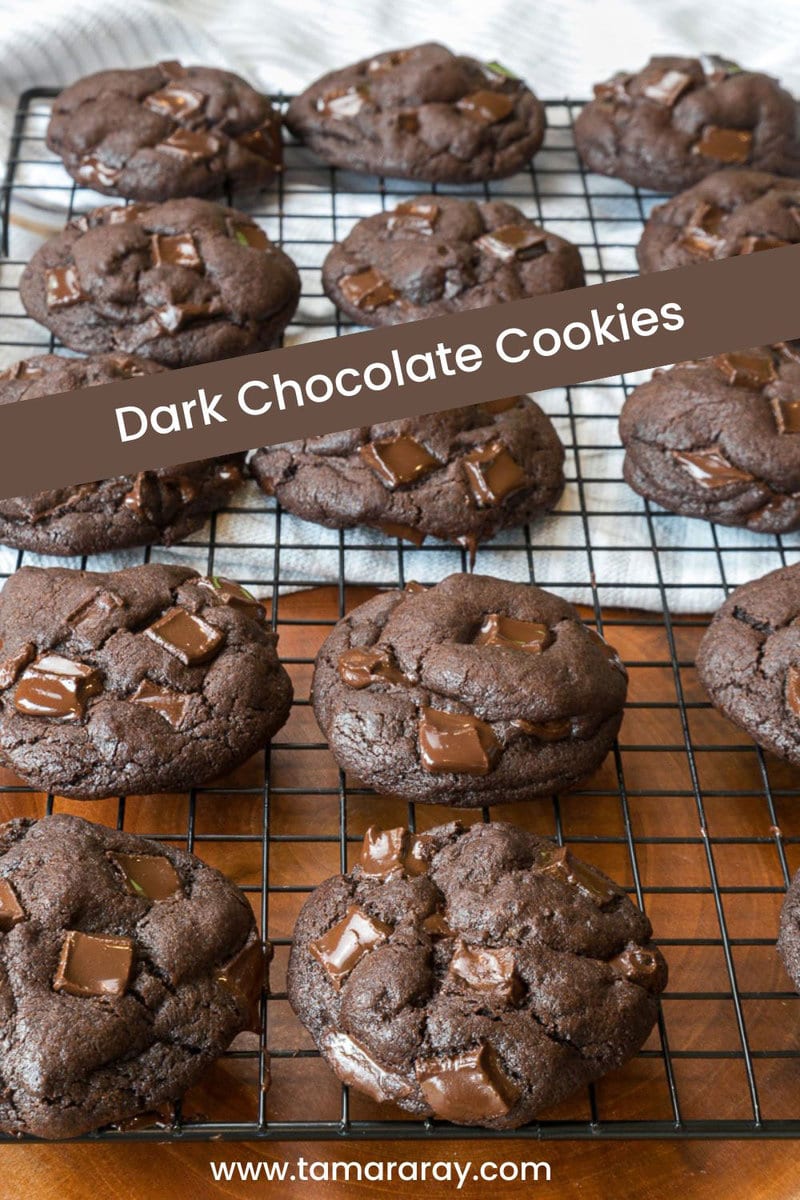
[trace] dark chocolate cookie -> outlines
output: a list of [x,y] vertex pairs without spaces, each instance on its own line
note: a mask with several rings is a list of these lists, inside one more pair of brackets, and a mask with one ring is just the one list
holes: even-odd
[[378,1101],[392,1101],[420,1117],[434,1116],[457,1123],[511,1130],[532,1120],[540,1111],[627,1061],[642,1045],[656,1020],[659,994],[666,985],[667,967],[651,938],[651,925],[620,888],[598,869],[573,857],[569,850],[507,823],[476,824],[466,831],[455,822],[416,836],[405,829],[367,830],[360,858],[350,873],[329,878],[306,901],[295,928],[288,975],[289,1000],[338,1078]]
[[800,241],[800,181],[749,170],[727,170],[716,173],[652,211],[637,248],[637,258],[641,271],[646,272],[693,265],[703,261],[727,258],[786,246]]
[[668,370],[655,372],[651,380],[637,387],[627,399],[620,418],[620,436],[626,451],[623,477],[640,494],[677,513],[765,533],[780,533],[800,528],[800,344],[784,343],[682,364]]
[[68,172],[79,184],[105,194],[143,201],[158,201],[187,196],[218,196],[232,188],[252,188],[269,183],[282,166],[280,119],[268,100],[235,74],[212,68],[166,62],[133,70],[107,70],[85,77],[64,90],[54,101],[46,138],[48,147],[61,157]]
[[621,723],[627,687],[627,672],[615,650],[583,623],[575,609],[564,600],[537,587],[478,575],[454,574],[429,590],[416,585],[382,594],[356,608],[333,628],[317,656],[312,688],[314,712],[339,765],[376,790],[416,801],[471,807],[523,800],[569,788],[593,773],[610,750]]
[[[221,458],[196,461],[91,483],[42,492],[25,497],[0,500],[0,543],[45,554],[84,555],[114,549],[155,543],[174,544],[201,527],[209,514],[225,506],[241,482],[244,453]],[[17,363],[0,374],[0,405],[160,372],[160,365],[134,356],[113,354],[74,359],[44,354]]]
[[260,351],[273,345],[293,315],[301,288],[295,263],[269,241],[262,229],[244,214],[205,200],[183,199],[156,205],[104,206],[74,219],[36,252],[20,278],[20,295],[28,314],[53,331],[70,348],[86,352],[120,351],[139,354],[174,368]]
[[716,614],[701,643],[697,658],[697,668],[702,682],[715,706],[736,725],[743,729],[763,748],[800,766],[800,563],[772,572],[737,589]]
[[149,564],[105,574],[59,568],[21,568],[6,584],[0,598],[0,759],[32,787],[84,799],[121,794],[184,790],[230,770],[261,748],[286,720],[292,697],[291,682],[276,656],[276,635],[265,626],[263,607],[235,583],[215,577],[209,581],[182,567]]
[[800,175],[800,131],[795,100],[769,75],[743,70],[736,64],[711,54],[699,58],[655,57],[637,74],[622,72],[594,88],[595,98],[580,112],[575,125],[576,146],[585,165],[594,172],[623,179],[633,185],[672,193],[690,186],[724,166],[744,166],[785,175]]
[[248,901],[226,877],[182,850],[61,814],[38,820],[14,820],[0,827],[0,1001],[4,1030],[0,1056],[0,1130],[51,1138],[73,1137],[105,1124],[120,1122],[179,1098],[242,1030],[260,1029],[259,1007],[266,974],[266,957]]
[[377,214],[359,221],[342,243],[335,244],[325,260],[322,274],[324,290],[337,306],[361,325],[383,325],[426,318],[583,286],[585,280],[580,252],[573,244],[539,227],[515,207],[503,201],[475,201],[432,195],[404,201],[394,210]]
[[290,131],[331,165],[375,174],[433,182],[470,182],[506,177],[524,168],[540,148],[545,130],[545,109],[530,89],[502,66],[455,54],[440,44],[430,43],[380,54],[323,76],[292,101],[285,119]]
[[779,933],[777,941],[777,947],[787,972],[798,991],[800,991],[800,870],[794,876],[788,889],[781,911]]
[[420,544],[427,535],[460,542],[472,549],[502,528],[519,525],[554,507],[564,487],[563,448],[550,419],[529,398],[512,397],[499,401],[416,418],[393,421],[258,450],[250,468],[261,487],[291,513],[333,528],[367,525]]

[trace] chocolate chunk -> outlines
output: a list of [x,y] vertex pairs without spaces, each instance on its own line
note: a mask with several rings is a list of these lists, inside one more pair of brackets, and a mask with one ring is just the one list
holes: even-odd
[[150,109],[179,121],[197,113],[203,108],[206,102],[206,98],[204,94],[178,81],[168,83],[166,87],[145,97],[143,104]]
[[769,235],[749,235],[740,240],[738,248],[738,254],[743,255],[784,247],[792,244],[787,240]]
[[14,654],[9,656],[0,663],[0,691],[8,689],[15,683],[20,673],[33,659],[36,652],[36,648],[33,643],[27,642]]
[[266,160],[272,164],[275,171],[279,173],[284,169],[280,161],[282,154],[282,145],[279,125],[274,121],[269,121],[258,129],[239,135],[235,140],[241,145],[256,155]]
[[448,970],[450,975],[460,979],[475,991],[489,994],[493,998],[510,1005],[517,1005],[523,993],[523,984],[517,972],[513,948],[509,947],[495,949],[485,946],[470,946],[459,938],[455,944]]
[[424,769],[432,773],[451,773],[481,776],[489,774],[495,766],[501,751],[501,747],[490,725],[470,714],[452,713],[425,707],[419,724],[418,733],[420,757]]
[[397,298],[396,293],[388,281],[372,268],[355,274],[346,275],[339,280],[339,288],[347,300],[357,308],[370,311],[391,303]]
[[309,951],[325,969],[334,987],[339,991],[345,978],[354,968],[364,955],[385,942],[392,931],[390,926],[370,916],[355,905],[347,910],[346,916],[321,937],[309,943]]
[[786,703],[789,708],[796,716],[800,717],[800,666],[794,665],[790,665],[787,672],[786,685]]
[[633,76],[624,72],[617,72],[611,79],[594,85],[593,92],[595,99],[605,103],[631,103],[631,97],[627,87]]
[[164,856],[152,855],[129,854],[118,852],[109,852],[109,858],[122,874],[127,889],[130,893],[154,901],[164,900],[181,890],[180,878],[169,859]]
[[620,898],[620,893],[616,887],[599,872],[586,863],[576,859],[566,847],[557,847],[544,851],[535,867],[543,874],[557,878],[563,882],[578,889],[600,908]]
[[746,130],[725,128],[708,124],[703,130],[700,138],[693,148],[693,152],[726,164],[742,164],[748,161],[751,153],[753,137],[752,132]]
[[158,62],[157,66],[166,80],[176,80],[186,78],[188,73],[185,67],[177,60],[166,60]]
[[503,261],[521,260],[526,261],[547,252],[547,235],[542,230],[509,224],[494,229],[478,238],[476,244]]
[[148,708],[154,710],[175,729],[180,728],[186,717],[190,703],[190,697],[186,695],[164,688],[160,687],[148,680],[143,680],[132,697],[132,702],[144,704]]
[[529,622],[507,617],[497,613],[486,614],[475,641],[475,645],[488,645],[505,646],[534,653],[541,653],[552,641],[552,634],[546,625],[536,622]]
[[345,1085],[354,1087],[378,1102],[401,1099],[410,1096],[414,1088],[401,1076],[389,1071],[379,1065],[360,1044],[348,1035],[340,1031],[328,1033],[324,1045],[325,1055],[338,1077]]
[[217,654],[223,640],[223,634],[201,618],[188,612],[176,605],[145,630],[147,636],[188,666],[192,666],[207,662]]
[[81,630],[84,625],[94,627],[106,619],[110,614],[125,606],[122,598],[112,591],[106,589],[96,588],[67,615],[67,622],[76,630]]
[[776,424],[780,434],[800,434],[800,399],[787,399],[772,397],[771,405]]
[[765,351],[761,352],[752,352],[730,353],[719,355],[713,358],[713,364],[724,376],[730,385],[744,387],[758,392],[767,384],[775,380],[777,376],[771,354]]
[[170,153],[196,160],[210,159],[219,151],[221,143],[218,138],[207,132],[178,128],[160,144],[159,148]]
[[399,485],[413,482],[441,465],[421,444],[410,437],[402,436],[368,443],[360,447],[360,456],[365,463],[372,468],[382,481],[392,488]]
[[398,129],[405,133],[413,135],[417,133],[419,129],[419,120],[416,112],[410,110],[408,111],[400,111],[397,116],[397,125]]
[[385,878],[398,871],[408,876],[415,876],[426,873],[427,861],[422,855],[421,850],[425,844],[424,840],[413,835],[408,828],[402,827],[384,830],[376,826],[370,826],[364,836],[359,862],[363,874],[370,877]]
[[260,1034],[261,1028],[260,1012],[262,995],[265,983],[265,967],[266,963],[262,941],[256,941],[248,944],[217,972],[216,980],[231,993],[240,1009],[246,1016],[248,1029]]
[[155,326],[151,337],[143,340],[152,340],[152,337],[161,336],[164,331],[172,335],[194,321],[200,320],[219,311],[219,303],[216,298],[209,302],[168,304],[154,310]]
[[715,54],[702,53],[698,57],[704,73],[712,83],[717,83],[733,74],[742,73],[742,67],[734,61]]
[[661,965],[657,957],[651,952],[640,947],[629,947],[609,961],[609,965],[616,974],[620,975],[628,981],[649,991],[661,991]]
[[79,181],[89,187],[113,187],[121,173],[121,169],[106,163],[95,154],[89,154],[80,159],[76,167],[76,175]]
[[232,221],[229,217],[226,223],[230,236],[241,244],[250,246],[259,249],[266,249],[270,244],[267,235],[261,227],[255,224]]
[[7,879],[0,878],[0,932],[6,933],[21,921],[25,919],[25,913],[11,884]]
[[266,609],[249,591],[234,581],[222,576],[214,576],[207,578],[199,579],[199,585],[212,591],[224,604],[243,612],[254,620],[261,622],[266,621]]
[[78,274],[77,268],[74,264],[48,269],[45,274],[46,301],[48,309],[55,309],[69,307],[76,304],[85,299]]
[[450,938],[455,936],[443,912],[435,912],[424,919],[422,923],[422,929],[434,940],[441,938]]
[[57,654],[46,654],[25,670],[15,691],[14,702],[16,710],[26,715],[54,718],[64,721],[76,721],[83,717],[88,699],[103,690],[102,672],[92,667]]
[[361,689],[369,686],[375,682],[381,680],[397,683],[405,683],[409,682],[400,670],[391,661],[390,657],[384,650],[353,647],[340,655],[337,665],[337,670],[340,677],[350,688]]
[[708,489],[726,486],[733,483],[752,482],[754,477],[749,473],[737,468],[726,459],[718,447],[710,447],[706,450],[694,452],[673,450],[672,457],[701,486]]
[[363,86],[357,86],[333,91],[318,99],[316,103],[316,111],[335,118],[345,118],[357,115],[365,105],[368,94],[367,88]]
[[468,453],[463,460],[469,486],[475,500],[480,508],[498,503],[514,492],[524,487],[529,481],[527,475],[515,461],[505,446],[500,441],[495,441],[482,448]]
[[671,69],[664,72],[660,78],[647,85],[643,90],[644,96],[659,104],[672,108],[680,97],[692,84],[692,77],[680,71]]
[[119,997],[126,991],[133,966],[134,942],[128,938],[93,935],[78,931],[68,931],[62,945],[60,960],[53,981],[54,990],[81,997]]
[[573,722],[571,718],[554,719],[549,721],[539,722],[532,722],[522,718],[513,719],[511,724],[523,733],[534,737],[545,742],[556,742],[564,740],[573,734]]
[[181,266],[193,269],[199,268],[203,265],[192,234],[164,235],[154,234],[151,238],[153,261],[155,266],[170,265]]
[[504,92],[482,89],[464,97],[456,102],[456,108],[472,117],[491,124],[499,122],[507,118],[514,108],[514,100],[512,96]]
[[423,544],[426,535],[417,528],[397,522],[380,522],[379,527],[380,531],[384,533],[388,536],[406,540],[419,547]]
[[421,201],[412,200],[399,203],[387,220],[387,229],[392,232],[399,230],[429,235],[433,233],[440,208],[437,204]]
[[700,202],[690,217],[680,242],[693,252],[703,258],[713,258],[718,250],[724,248],[724,240],[719,233],[723,220],[729,214],[717,204]]
[[489,1043],[484,1042],[473,1049],[452,1057],[434,1058],[416,1063],[415,1070],[422,1094],[436,1116],[460,1123],[479,1123],[487,1120],[506,1116],[520,1095],[520,1087],[505,1071],[497,1055]]

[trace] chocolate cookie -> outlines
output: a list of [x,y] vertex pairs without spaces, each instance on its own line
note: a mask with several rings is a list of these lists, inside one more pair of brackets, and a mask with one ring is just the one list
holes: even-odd
[[786,246],[800,241],[800,182],[750,170],[727,170],[716,173],[652,211],[637,248],[638,263],[643,272],[693,265],[703,261],[727,258]]
[[406,829],[369,829],[353,871],[327,879],[307,900],[296,924],[288,974],[288,999],[339,1080],[380,1101],[392,1101],[415,1115],[498,1129],[513,1129],[533,1119],[540,1111],[627,1061],[641,1047],[657,1018],[658,995],[666,985],[668,968],[651,939],[651,924],[614,882],[593,866],[574,858],[569,850],[512,825],[500,822],[463,829],[457,822],[416,836]]
[[175,368],[262,350],[273,345],[293,315],[301,288],[296,265],[272,243],[250,217],[206,200],[184,199],[157,205],[104,206],[74,219],[36,252],[20,278],[20,295],[28,314],[54,332],[64,344],[79,351],[136,353]]
[[265,492],[276,495],[281,505],[298,516],[336,529],[364,524],[419,544],[429,535],[466,544],[473,553],[478,543],[492,537],[501,528],[520,525],[553,508],[564,489],[563,448],[549,418],[529,398],[511,397],[500,401],[414,418],[394,421],[260,449],[251,461],[251,471]]
[[[225,505],[241,483],[245,454],[235,454],[223,458],[202,460],[81,485],[41,492],[25,497],[0,500],[0,543],[45,554],[85,555],[113,549],[155,543],[174,544],[201,527],[207,516]],[[74,360],[54,355],[41,355],[22,361],[0,373],[0,405],[160,372],[164,369],[148,360],[121,354],[109,354]]]
[[84,799],[122,794],[185,790],[226,772],[259,750],[287,719],[292,697],[291,682],[276,656],[276,635],[264,624],[264,609],[239,585],[220,578],[205,579],[182,567],[148,564],[105,574],[59,568],[21,568],[6,584],[0,596],[0,760],[34,788]]
[[545,128],[544,107],[529,88],[499,63],[481,63],[471,57],[456,55],[440,44],[429,43],[377,55],[323,76],[292,101],[285,119],[290,131],[330,165],[375,174],[434,182],[474,182],[510,176],[525,167],[541,146]]
[[800,766],[800,563],[773,572],[738,588],[718,611],[705,634],[697,655],[697,667],[701,680],[715,706],[730,720],[744,730],[763,748]]
[[339,765],[378,791],[417,801],[472,807],[523,800],[570,788],[593,772],[605,758],[620,727],[627,688],[627,672],[615,650],[583,623],[573,606],[538,587],[477,575],[453,574],[429,590],[414,584],[376,596],[339,621],[318,652],[312,687],[313,710]]
[[63,160],[66,169],[77,183],[101,193],[143,201],[162,201],[183,196],[218,196],[231,189],[253,188],[269,183],[282,168],[281,122],[266,96],[260,94],[234,73],[201,66],[184,67],[178,62],[164,62],[154,66],[130,70],[106,70],[81,79],[63,91],[54,101],[46,138],[47,146]]
[[627,399],[620,418],[620,436],[626,451],[623,476],[634,490],[672,512],[765,533],[781,533],[800,528],[800,344],[786,343],[681,364],[669,370],[655,372],[650,381],[638,386]]
[[322,275],[324,290],[337,306],[359,324],[376,326],[421,319],[583,286],[585,281],[580,252],[574,245],[536,225],[517,208],[500,200],[480,202],[433,195],[403,201],[393,211],[379,213],[358,222],[342,243],[336,243],[325,259]]
[[768,75],[744,70],[736,64],[712,54],[697,58],[653,57],[639,73],[620,72],[594,88],[595,99],[583,108],[574,125],[578,153],[590,171],[622,179],[634,185],[666,192],[680,191],[725,166],[744,166],[785,175],[800,175],[800,136],[795,99]]
[[777,941],[777,947],[787,972],[798,991],[800,991],[800,870],[794,876],[788,890],[781,910],[779,934]]
[[260,1029],[259,1007],[266,974],[266,957],[248,901],[226,877],[183,850],[64,815],[36,820],[14,820],[0,826],[0,990],[4,1032],[0,1054],[0,1130],[51,1138],[73,1137],[110,1122],[120,1122],[179,1098],[242,1030]]

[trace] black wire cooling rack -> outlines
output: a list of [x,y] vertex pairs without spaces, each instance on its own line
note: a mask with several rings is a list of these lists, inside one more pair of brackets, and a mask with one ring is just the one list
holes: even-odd
[[[425,828],[449,819],[447,810],[376,797],[337,771],[312,717],[307,694],[315,651],[331,625],[372,587],[434,581],[467,565],[463,550],[434,544],[415,547],[362,530],[333,533],[290,517],[253,488],[183,546],[69,560],[70,564],[97,570],[149,560],[175,561],[234,576],[268,601],[297,696],[292,716],[266,755],[246,765],[229,780],[182,795],[72,804],[9,784],[0,788],[2,818],[65,810],[187,847],[235,878],[248,894],[276,953],[261,1037],[240,1037],[198,1090],[157,1126],[94,1133],[89,1140],[159,1139],[495,1138],[794,1137],[800,1135],[800,1003],[778,963],[774,945],[780,902],[800,858],[797,772],[765,756],[709,707],[694,675],[694,652],[707,620],[707,614],[744,578],[800,559],[800,538],[762,537],[674,518],[622,488],[616,416],[635,376],[549,392],[539,398],[555,422],[567,450],[568,489],[558,512],[480,549],[477,569],[535,582],[586,605],[586,616],[618,646],[630,669],[630,698],[620,743],[584,789],[548,802],[494,809],[493,813],[569,843],[621,881],[650,916],[672,971],[658,1026],[634,1061],[529,1127],[510,1135],[407,1119],[389,1106],[378,1106],[338,1085],[289,1009],[282,983],[294,919],[310,887],[349,864],[368,823]],[[549,102],[547,139],[532,171],[486,186],[438,190],[507,199],[580,246],[590,284],[633,273],[641,223],[658,197],[585,174],[574,151],[571,123],[580,103]],[[321,292],[318,269],[332,241],[344,235],[355,220],[419,188],[328,169],[291,144],[279,188],[243,204],[299,264],[304,298],[286,337],[292,341],[343,334],[347,326]],[[53,347],[50,337],[22,312],[17,293],[18,276],[38,238],[58,229],[69,215],[98,201],[71,182],[43,145],[53,88],[35,88],[20,97],[2,194],[4,262],[0,266],[0,366]],[[53,562],[0,547],[0,579],[24,563]],[[633,595],[637,608],[613,607]]]

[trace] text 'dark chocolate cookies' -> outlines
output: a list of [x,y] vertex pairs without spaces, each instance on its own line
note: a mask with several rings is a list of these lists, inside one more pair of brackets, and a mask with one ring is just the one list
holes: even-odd
[[75,219],[36,252],[20,278],[20,295],[28,314],[54,332],[66,346],[79,351],[134,353],[172,367],[187,366],[270,348],[283,331],[296,308],[301,286],[295,265],[249,216],[209,201],[183,198],[156,205],[103,206]]
[[697,667],[701,680],[715,707],[752,737],[758,745],[796,765],[800,765],[800,563],[772,572],[735,590],[715,616],[702,640],[697,657]]
[[659,995],[666,985],[667,966],[652,941],[649,921],[608,876],[549,841],[506,823],[476,824],[466,831],[457,822],[416,836],[406,829],[369,829],[353,871],[327,879],[306,901],[295,927],[288,973],[288,999],[339,1080],[378,1101],[391,1101],[415,1115],[501,1130],[521,1126],[580,1087],[621,1065],[638,1051],[655,1022]]
[[7,582],[0,597],[0,760],[33,787],[82,799],[121,794],[184,790],[228,771],[262,748],[287,719],[292,697],[291,683],[276,655],[276,636],[264,623],[264,609],[233,581],[203,578],[186,568],[150,564],[104,574],[60,568],[22,568]]
[[455,574],[431,588],[385,592],[357,608],[337,624],[318,653],[312,687],[314,711],[338,764],[378,791],[417,801],[469,807],[528,799],[570,787],[596,770],[610,749],[620,725],[627,686],[626,670],[613,648],[584,624],[570,604],[536,587],[483,576]]
[[184,67],[175,61],[133,70],[106,70],[84,78],[64,90],[55,100],[47,132],[47,146],[61,157],[67,170],[77,183],[102,193],[143,201],[158,201],[187,196],[219,196],[230,188],[245,189],[268,184],[281,169],[282,151],[280,120],[267,99],[231,72],[200,66]]
[[405,200],[394,209],[361,219],[342,242],[334,245],[325,260],[322,273],[324,290],[337,306],[360,325],[382,325],[427,318],[582,286],[585,281],[580,251],[572,243],[540,227],[513,205],[497,200],[478,202],[433,194]]
[[286,510],[308,520],[334,528],[348,528],[363,524],[419,544],[427,535],[460,542],[472,549],[502,528],[521,524],[554,507],[563,489],[563,447],[549,418],[529,398],[511,397],[499,401],[412,419],[405,419],[260,449],[251,461],[251,472],[265,492],[275,495]]
[[800,175],[800,143],[794,98],[768,75],[747,71],[717,55],[704,55],[699,58],[655,57],[638,73],[620,72],[609,80],[595,86],[595,99],[580,112],[575,124],[576,148],[589,170],[622,179],[634,185],[666,192],[679,192],[722,167],[739,166],[791,176]]
[[323,76],[290,103],[286,118],[288,129],[330,165],[376,174],[434,182],[466,182],[506,177],[525,167],[542,144],[545,126],[544,108],[527,86],[503,67],[454,53],[439,44],[431,43],[379,54]]
[[623,475],[632,488],[673,512],[765,533],[781,533],[800,528],[800,348],[791,342],[692,361],[654,374],[649,381],[637,387],[627,399],[620,418],[620,435],[626,450]]
[[0,1130],[54,1139],[72,1137],[110,1123],[119,1123],[179,1098],[242,1030],[260,1030],[260,1006],[268,960],[245,896],[218,872],[182,850],[61,814],[37,820],[14,820],[0,827],[0,998],[4,1028],[0,1065],[4,1085],[0,1099]]
[[[81,555],[138,545],[178,542],[202,526],[207,516],[225,505],[241,484],[244,453],[204,460],[139,473],[0,501],[0,543],[45,554]],[[43,354],[17,363],[0,373],[0,405],[161,372],[159,364],[126,354],[107,354],[78,359]]]

